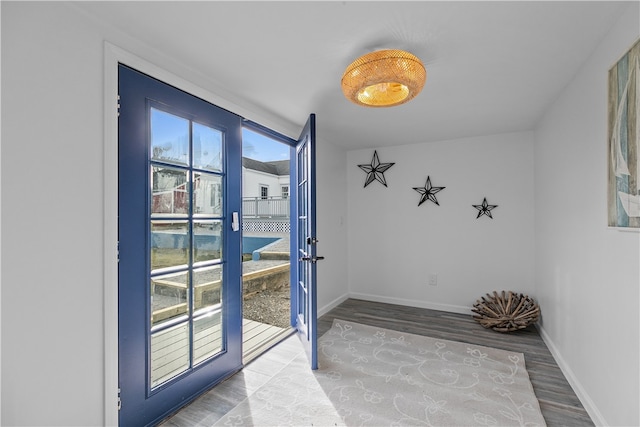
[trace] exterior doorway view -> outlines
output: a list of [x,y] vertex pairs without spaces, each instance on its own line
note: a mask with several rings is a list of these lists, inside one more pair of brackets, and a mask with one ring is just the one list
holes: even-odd
[[[315,115],[311,114],[298,140],[290,139],[121,63],[118,67],[119,116],[118,123],[118,373],[119,421],[121,425],[153,425],[244,367],[246,363],[295,331],[309,355],[310,369],[317,369],[316,276],[315,230]],[[276,147],[279,157],[265,157],[269,146]]]
[[243,362],[247,363],[281,340],[294,332],[291,323],[290,275],[291,191],[290,167],[291,161],[291,145],[246,127],[243,130],[242,187],[243,321]]

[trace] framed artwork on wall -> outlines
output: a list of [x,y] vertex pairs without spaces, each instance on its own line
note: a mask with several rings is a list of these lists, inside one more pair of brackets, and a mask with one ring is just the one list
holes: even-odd
[[640,149],[640,38],[631,47],[609,70],[608,77],[608,226],[613,227],[640,229],[640,161],[639,157]]

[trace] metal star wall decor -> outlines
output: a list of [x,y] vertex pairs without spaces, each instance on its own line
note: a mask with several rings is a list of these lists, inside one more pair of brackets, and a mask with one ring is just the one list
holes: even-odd
[[491,211],[492,210],[497,207],[499,206],[497,205],[489,205],[487,202],[486,196],[481,205],[471,205],[478,210],[478,213],[476,219],[480,218],[481,216],[485,215],[492,219],[493,219]]
[[437,205],[440,205],[435,195],[437,193],[444,189],[446,187],[433,187],[430,180],[430,178],[428,175],[426,183],[424,187],[413,187],[414,190],[421,194],[421,197],[418,206],[419,206],[428,200],[431,201]]
[[377,151],[374,151],[374,155],[370,164],[362,164],[357,166],[367,173],[366,180],[364,186],[365,188],[371,183],[376,180],[382,184],[387,188],[387,184],[383,173],[396,163],[381,163],[377,154]]

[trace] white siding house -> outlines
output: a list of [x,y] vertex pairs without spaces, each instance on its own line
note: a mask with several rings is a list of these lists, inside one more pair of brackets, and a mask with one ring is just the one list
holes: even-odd
[[289,160],[263,162],[243,157],[243,217],[248,218],[289,218],[289,193],[290,189]]
[[257,198],[277,197],[288,198],[289,194],[289,160],[263,162],[245,157],[242,158],[243,169],[243,198]]

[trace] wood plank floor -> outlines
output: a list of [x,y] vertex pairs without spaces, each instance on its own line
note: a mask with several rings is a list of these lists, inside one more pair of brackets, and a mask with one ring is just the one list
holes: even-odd
[[[536,329],[532,327],[513,333],[503,334],[482,328],[471,316],[403,306],[349,299],[320,318],[318,324],[319,337],[329,330],[335,318],[394,330],[437,338],[470,343],[524,353],[526,366],[544,417],[548,426],[593,426],[593,423],[568,383]],[[303,350],[295,335],[286,339],[250,363],[241,371],[203,395],[163,423],[162,427],[210,426],[270,379]]]
[[419,308],[349,299],[320,318],[318,325],[318,335],[320,336],[331,328],[332,323],[335,318],[424,336],[468,343],[523,353],[527,369],[544,418],[549,426],[593,426],[594,424],[569,384],[534,326],[521,331],[505,334],[486,329],[479,325],[471,316]]

